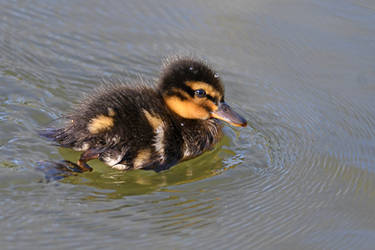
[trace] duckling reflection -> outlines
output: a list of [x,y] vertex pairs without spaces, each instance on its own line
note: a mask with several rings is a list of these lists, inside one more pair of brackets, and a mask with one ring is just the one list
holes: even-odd
[[[208,152],[194,159],[180,163],[176,167],[172,168],[168,171],[163,171],[158,173],[153,171],[127,171],[126,175],[123,172],[115,170],[108,170],[107,166],[99,161],[94,161],[90,164],[96,169],[93,171],[63,179],[63,183],[69,183],[87,186],[94,187],[96,191],[88,196],[87,199],[95,200],[98,199],[120,199],[125,196],[137,195],[141,195],[163,190],[168,192],[178,189],[178,185],[190,183],[217,175],[226,170],[222,159],[233,157],[236,153],[229,150],[222,150],[223,146],[228,148],[230,144],[230,138],[226,137],[216,146],[214,150]],[[73,159],[77,157],[77,153],[69,149],[61,149],[60,152],[65,159]],[[170,187],[173,186],[173,190]]]

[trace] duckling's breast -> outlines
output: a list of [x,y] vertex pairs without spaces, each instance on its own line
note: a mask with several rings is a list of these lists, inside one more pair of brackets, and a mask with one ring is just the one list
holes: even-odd
[[195,122],[196,121],[187,121],[181,125],[183,126],[182,133],[183,142],[182,153],[182,159],[185,160],[193,158],[213,148],[219,141],[222,137],[222,128],[221,124],[216,121],[212,119],[207,120]]

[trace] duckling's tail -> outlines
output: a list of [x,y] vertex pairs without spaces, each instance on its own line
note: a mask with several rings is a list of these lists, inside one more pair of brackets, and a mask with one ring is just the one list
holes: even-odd
[[40,136],[41,136],[47,139],[56,143],[56,146],[60,146],[69,148],[73,148],[83,143],[85,138],[77,138],[77,133],[74,129],[73,127],[67,127],[63,128],[49,128],[41,130],[38,131]]
[[42,137],[55,141],[56,141],[57,138],[56,137],[63,132],[63,129],[48,128],[46,129],[42,129],[38,131],[38,134]]
[[66,146],[64,145],[67,137],[65,129],[63,128],[55,129],[57,128],[46,128],[48,129],[43,129],[38,131],[38,133],[40,136],[45,138],[56,143],[56,145]]

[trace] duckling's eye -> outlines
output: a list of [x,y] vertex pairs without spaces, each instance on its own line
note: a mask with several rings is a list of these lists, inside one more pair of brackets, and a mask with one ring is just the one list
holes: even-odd
[[206,94],[205,90],[201,89],[197,89],[199,90],[195,90],[195,96],[199,97],[197,98],[202,98],[206,96]]

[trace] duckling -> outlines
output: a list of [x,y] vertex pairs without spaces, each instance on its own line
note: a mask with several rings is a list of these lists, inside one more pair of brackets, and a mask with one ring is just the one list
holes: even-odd
[[179,162],[193,158],[212,148],[222,138],[222,127],[221,120],[235,126],[246,126],[247,122],[244,118],[230,108],[224,101],[224,88],[218,74],[202,61],[184,57],[169,59],[164,68],[156,85],[151,87],[144,84],[133,86],[126,84],[115,85],[109,84],[96,90],[83,100],[67,117],[68,121],[63,128],[52,128],[45,131],[43,135],[53,140],[62,146],[83,152],[76,164],[80,172],[93,171],[87,162],[93,159],[98,159],[113,168],[121,170],[136,169],[151,169],[157,172],[167,169]]

